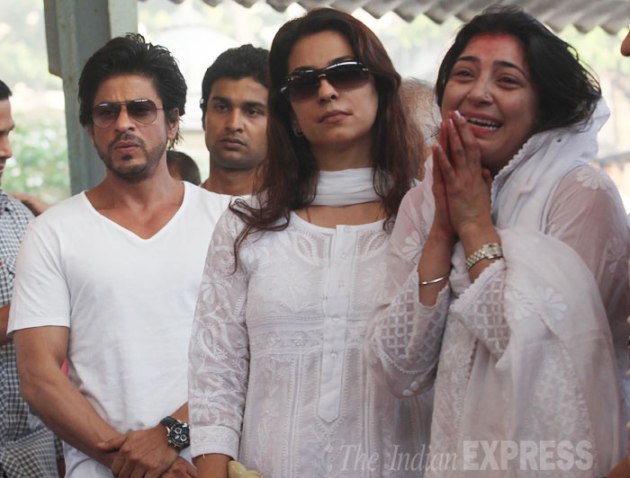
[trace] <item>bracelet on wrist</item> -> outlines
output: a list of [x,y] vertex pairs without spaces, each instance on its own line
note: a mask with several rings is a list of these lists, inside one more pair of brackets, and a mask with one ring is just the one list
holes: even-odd
[[446,275],[438,277],[434,279],[423,281],[419,281],[419,286],[423,286],[435,284],[446,280],[449,278],[449,274],[446,274]]

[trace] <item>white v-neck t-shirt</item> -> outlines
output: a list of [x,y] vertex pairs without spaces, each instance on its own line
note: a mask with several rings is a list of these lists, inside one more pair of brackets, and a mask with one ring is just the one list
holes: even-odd
[[[207,249],[216,222],[229,203],[230,196],[218,195],[186,183],[184,199],[180,208],[167,224],[151,238],[143,239],[96,211],[83,193],[67,199],[33,221],[25,237],[19,257],[9,327],[9,331],[40,326],[61,326],[70,328],[68,354],[69,378],[105,421],[121,433],[152,427],[187,401],[187,354],[195,306]],[[67,477],[111,476],[111,472],[76,449],[66,447]]]

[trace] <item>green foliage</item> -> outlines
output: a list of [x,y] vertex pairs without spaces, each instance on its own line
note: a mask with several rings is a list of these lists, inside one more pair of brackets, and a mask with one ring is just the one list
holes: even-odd
[[26,118],[15,117],[16,127],[10,137],[14,158],[8,162],[2,180],[2,187],[7,191],[26,192],[32,194],[49,203],[55,203],[64,198],[69,196],[69,177],[65,129],[62,121],[58,118],[47,117],[35,119],[27,122]]
[[43,110],[35,114],[17,113],[15,106],[21,102],[27,102],[31,99],[27,95],[41,95],[47,90],[60,90],[61,80],[49,74],[47,70],[47,56],[45,39],[44,12],[43,0],[22,0],[16,1],[0,0],[0,57],[6,67],[0,73],[0,77],[13,91],[14,95],[11,99],[14,106],[13,111],[16,128],[10,136],[14,157],[8,162],[2,178],[2,188],[8,191],[25,192],[32,194],[51,204],[69,196],[69,178],[67,156],[67,148],[63,113]]
[[0,8],[0,57],[5,66],[0,74],[3,81],[12,87],[21,82],[28,84],[32,89],[59,88],[60,81],[47,72],[47,55],[45,39],[44,14],[43,0],[22,0],[16,1],[2,0]]

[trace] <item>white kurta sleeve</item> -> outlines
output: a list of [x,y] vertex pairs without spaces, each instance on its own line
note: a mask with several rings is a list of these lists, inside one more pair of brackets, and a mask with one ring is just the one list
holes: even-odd
[[391,239],[391,248],[387,261],[387,280],[382,304],[368,328],[366,347],[367,360],[375,377],[386,384],[396,396],[405,397],[421,392],[432,385],[435,376],[450,293],[448,286],[440,292],[437,303],[431,307],[422,306],[419,299],[417,265],[432,216],[430,205],[425,203],[426,197],[431,191],[420,185],[408,193],[401,204]]
[[498,260],[488,266],[477,278],[473,284],[469,284],[467,276],[463,282],[468,286],[454,304],[458,308],[467,312],[456,316],[462,322],[470,334],[484,346],[493,357],[497,360],[503,355],[510,339],[510,328],[505,318],[504,307],[504,294],[506,275],[506,260]]
[[561,181],[554,195],[548,215],[548,233],[564,242],[576,251],[592,273],[598,286],[609,321],[620,364],[624,372],[628,365],[627,354],[628,335],[630,331],[626,319],[630,312],[630,289],[627,264],[630,257],[630,230],[622,203],[615,185],[609,177],[595,168],[586,165],[574,170]]
[[248,336],[245,321],[245,308],[247,297],[247,275],[240,260],[238,268],[234,269],[234,241],[239,231],[239,220],[228,210],[217,224],[209,249],[199,294],[192,331],[189,355],[189,413],[191,425],[192,456],[213,453],[222,453],[237,459],[248,378],[249,362]]
[[561,181],[552,199],[547,222],[547,232],[572,247],[578,254],[593,274],[599,287],[605,305],[614,293],[619,278],[618,269],[622,269],[623,275],[627,275],[627,270],[620,261],[628,258],[630,246],[630,230],[622,203],[615,185],[609,177],[600,171],[589,166],[584,166],[574,170]]

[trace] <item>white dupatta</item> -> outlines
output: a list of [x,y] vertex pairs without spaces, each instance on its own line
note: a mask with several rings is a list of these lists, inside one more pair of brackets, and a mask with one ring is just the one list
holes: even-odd
[[[588,124],[579,129],[554,130],[534,135],[515,157],[496,177],[492,189],[493,218],[501,236],[506,267],[503,294],[503,317],[509,329],[508,341],[502,355],[470,340],[470,374],[463,401],[458,411],[457,450],[467,460],[463,448],[467,440],[501,440],[515,443],[534,442],[539,446],[544,441],[556,443],[569,442],[576,461],[575,448],[581,446],[585,453],[581,464],[588,469],[570,468],[571,477],[603,477],[620,459],[625,446],[623,408],[608,320],[592,273],[573,249],[559,240],[543,233],[550,200],[559,181],[574,168],[592,159],[597,151],[596,135],[608,116],[608,109],[602,100]],[[456,297],[449,310],[449,321],[457,320],[474,337],[483,326],[479,306],[485,295],[483,275],[471,286],[463,266],[463,250],[459,244],[453,262],[456,269],[451,276],[451,286]],[[524,471],[514,464],[507,473],[504,469],[495,475],[486,470],[478,474],[467,472],[463,476],[563,476],[560,469],[546,473],[539,471]],[[496,459],[505,458],[497,448]]]

